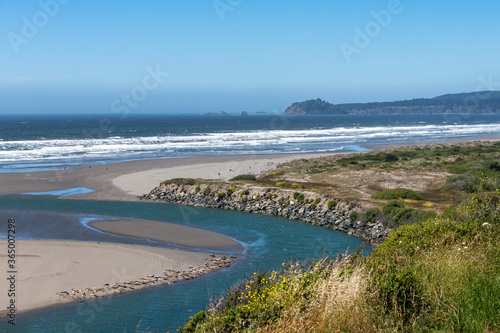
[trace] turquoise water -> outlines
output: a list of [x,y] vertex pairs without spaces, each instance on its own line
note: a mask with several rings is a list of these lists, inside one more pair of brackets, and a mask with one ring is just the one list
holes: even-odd
[[[147,330],[154,332],[173,332],[187,321],[191,315],[205,308],[211,299],[216,299],[222,292],[242,278],[259,269],[279,269],[284,260],[319,258],[323,252],[334,255],[347,249],[352,251],[363,242],[359,239],[334,230],[276,217],[204,208],[141,202],[136,203],[68,200],[64,200],[47,197],[17,196],[2,196],[0,200],[0,211],[3,218],[15,213],[18,238],[91,240],[162,246],[171,245],[100,233],[86,227],[80,221],[90,218],[94,219],[114,217],[122,217],[166,221],[217,232],[231,237],[241,242],[245,247],[245,251],[232,253],[244,258],[230,268],[191,280],[171,285],[160,286],[123,295],[44,309],[18,315],[15,330],[2,317],[0,331],[31,332],[133,332]],[[1,228],[0,237],[5,237],[5,228]]]

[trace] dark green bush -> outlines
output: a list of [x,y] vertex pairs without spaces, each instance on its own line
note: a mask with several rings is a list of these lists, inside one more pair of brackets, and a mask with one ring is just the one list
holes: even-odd
[[208,185],[203,191],[203,195],[206,196],[207,196],[211,193],[211,189]]
[[239,175],[229,180],[232,181],[255,181],[256,179],[257,178],[253,175],[247,174],[242,174],[244,175]]
[[239,195],[241,196],[239,197],[244,197],[242,196],[247,195],[250,193],[249,190],[245,190],[241,191]]
[[196,180],[191,178],[175,178],[163,182],[164,184],[168,184],[185,185],[194,185],[196,184]]
[[399,158],[394,154],[388,153],[386,155],[385,153],[384,160],[386,162],[393,162],[398,161]]
[[328,201],[327,206],[328,209],[330,210],[336,207],[338,203],[336,202],[338,201],[332,200],[330,201]]
[[356,211],[354,211],[350,213],[349,216],[352,221],[353,221],[357,220],[358,216],[358,212]]
[[296,197],[294,193],[294,199],[296,199],[298,203],[304,203],[305,199],[304,195],[302,193],[298,193],[298,194]]
[[382,220],[390,227],[408,224],[412,224],[430,219],[436,217],[436,213],[406,207],[401,203],[397,201],[391,201],[382,208]]
[[361,218],[362,221],[369,223],[374,223],[376,220],[377,214],[379,213],[379,209],[377,208],[371,208],[362,213]]
[[488,167],[489,169],[493,171],[500,172],[500,163],[496,161],[492,162],[488,165]]

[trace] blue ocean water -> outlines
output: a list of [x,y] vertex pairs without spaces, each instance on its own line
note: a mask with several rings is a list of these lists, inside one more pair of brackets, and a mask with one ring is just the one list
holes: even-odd
[[335,115],[293,116],[289,115],[225,116],[136,114],[127,116],[122,119],[115,115],[7,115],[0,116],[0,172],[16,172],[62,168],[85,164],[91,164],[149,158],[169,158],[187,156],[284,153],[324,152],[362,150],[364,145],[384,143],[428,141],[443,139],[486,136],[500,134],[500,115],[463,114],[399,115]]

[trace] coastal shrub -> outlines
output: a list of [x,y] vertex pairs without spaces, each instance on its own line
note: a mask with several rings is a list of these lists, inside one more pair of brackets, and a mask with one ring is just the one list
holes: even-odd
[[291,186],[294,190],[295,189],[299,187],[299,184],[297,183],[292,183]]
[[206,196],[208,196],[211,192],[212,191],[210,187],[208,185],[203,191],[203,195]]
[[383,191],[376,194],[372,196],[372,198],[377,199],[387,199],[385,200],[402,199],[423,200],[424,198],[423,196],[411,190],[402,188],[395,188],[397,189],[392,189]]
[[281,206],[283,206],[285,203],[285,201],[281,200],[277,202],[279,203],[278,204]]
[[258,194],[254,196],[255,201],[256,200],[259,200],[261,198],[260,194]]
[[299,203],[303,203],[305,202],[305,198],[303,194],[299,192],[295,192],[293,195],[293,198]]
[[291,202],[289,201],[291,200],[287,200],[286,203],[287,206],[289,206]]
[[201,325],[207,316],[207,312],[203,311],[201,311],[197,313],[192,317],[191,317],[188,323],[182,327],[178,329],[178,333],[191,333],[196,332],[196,329],[200,323]]
[[274,184],[278,187],[280,187],[286,184],[286,182],[277,182]]
[[376,220],[378,212],[379,214],[379,209],[377,208],[370,208],[362,213],[361,216],[361,220],[364,222],[370,223],[374,223]]
[[356,221],[358,217],[358,212],[356,211],[354,211],[350,213],[349,216],[352,221]]
[[196,184],[196,180],[191,178],[175,178],[163,182],[164,184],[168,184],[185,185],[194,185]]
[[226,195],[226,193],[225,192],[221,192],[217,194],[217,198],[220,199],[224,198]]
[[446,191],[447,190],[456,190],[468,193],[473,193],[479,191],[479,184],[478,179],[474,176],[470,174],[460,174],[451,177],[447,179],[446,183],[443,185],[442,189]]
[[398,201],[391,201],[385,205],[382,209],[382,219],[388,227],[393,228],[391,227],[408,224],[412,224],[434,218],[437,216],[435,212],[422,211],[422,210],[405,207],[406,206]]
[[228,196],[231,196],[236,190],[237,189],[233,187],[229,187],[231,188],[228,188],[226,192]]
[[273,198],[277,198],[278,196],[279,195],[275,193],[273,194],[272,195]]
[[321,198],[317,198],[314,200],[314,204],[317,205],[321,202]]
[[386,155],[385,153],[384,160],[386,162],[395,162],[399,160],[399,159],[396,155],[391,153],[387,153]]
[[500,163],[497,161],[496,161],[489,163],[488,168],[488,169],[496,172],[500,172]]
[[300,194],[297,199],[298,204],[299,203],[303,203],[304,201],[304,195],[302,194]]
[[257,178],[253,175],[247,174],[243,174],[232,178],[230,181],[255,181],[256,179]]
[[194,191],[196,192],[194,193],[199,193],[201,190],[202,189],[198,186],[196,186]]
[[241,191],[239,195],[241,196],[239,197],[242,197],[246,195],[249,195],[250,191],[249,193],[249,190],[246,189],[246,190]]
[[330,201],[328,201],[327,204],[327,208],[330,210],[336,207],[338,203],[336,202],[338,201],[332,200]]

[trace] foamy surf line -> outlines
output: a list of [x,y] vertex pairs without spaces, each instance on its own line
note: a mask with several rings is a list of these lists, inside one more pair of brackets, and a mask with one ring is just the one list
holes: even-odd
[[413,141],[431,139],[450,139],[466,136],[496,135],[500,133],[500,124],[449,124],[447,125],[348,127],[340,127],[328,129],[250,131],[240,132],[214,133],[201,133],[190,135],[173,135],[127,138],[116,136],[100,139],[66,139],[46,140],[0,141],[0,163],[42,160],[87,158],[91,159],[108,158],[121,155],[131,156],[161,154],[166,157],[187,154],[210,152],[233,153],[270,153],[291,152],[295,150],[299,152],[312,152],[332,146],[336,149],[347,144],[374,143],[383,143],[387,141]]

